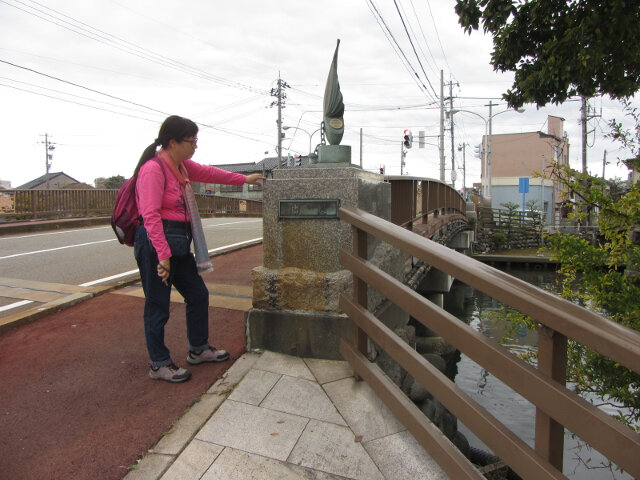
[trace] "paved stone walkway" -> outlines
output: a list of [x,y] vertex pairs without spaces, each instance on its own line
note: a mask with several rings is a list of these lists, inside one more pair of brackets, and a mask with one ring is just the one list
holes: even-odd
[[346,362],[299,358],[266,351],[262,354],[246,353],[232,367],[143,459],[137,469],[127,474],[126,480],[152,479],[173,480],[253,479],[260,480],[280,479],[289,480],[387,480],[444,479],[448,478],[365,383],[354,379],[352,370]]

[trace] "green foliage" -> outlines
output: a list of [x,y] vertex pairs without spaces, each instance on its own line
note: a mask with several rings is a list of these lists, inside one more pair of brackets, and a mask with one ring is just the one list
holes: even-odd
[[532,213],[535,214],[539,214],[538,210],[539,208],[538,204],[536,200],[530,200],[526,202],[525,206],[527,211]]
[[[595,241],[575,235],[563,234],[546,236],[547,248],[561,264],[557,288],[560,295],[567,300],[583,305],[618,323],[640,332],[640,280],[628,271],[638,271],[640,264],[640,245],[634,242],[629,234],[640,225],[640,183],[624,190],[618,183],[584,175],[565,166],[555,165],[554,172],[567,189],[567,193],[575,195],[580,199],[580,206],[572,216],[583,220],[589,212],[599,211],[599,238]],[[640,420],[640,374],[632,371],[574,341],[568,340],[568,379],[574,384],[576,391],[582,394],[594,394],[605,402],[622,408],[619,419],[637,428]],[[499,316],[507,319],[510,324],[503,341],[517,341],[517,333],[523,324],[530,329],[536,329],[536,321],[511,309],[504,309]]]
[[640,86],[640,3],[621,0],[588,0],[572,1],[550,0],[530,0],[522,3],[509,0],[457,0],[455,10],[465,31],[469,33],[479,28],[481,22],[485,32],[492,34],[494,47],[491,62],[495,70],[515,72],[514,86],[503,96],[512,107],[519,107],[526,103],[535,103],[542,107],[549,102],[561,103],[571,96],[580,95],[588,97],[605,94],[617,99],[631,97]]
[[104,188],[107,189],[120,189],[120,187],[124,184],[126,180],[123,176],[119,175],[115,176],[109,177],[104,181]]
[[507,236],[505,233],[501,232],[496,232],[492,234],[492,241],[494,245],[497,250],[502,249],[507,243]]
[[499,204],[508,210],[510,215],[513,215],[514,212],[518,210],[520,206],[517,204],[513,202],[507,202],[505,203]]

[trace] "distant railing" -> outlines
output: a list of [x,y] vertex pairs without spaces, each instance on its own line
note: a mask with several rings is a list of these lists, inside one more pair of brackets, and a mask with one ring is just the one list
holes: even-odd
[[245,215],[250,216],[262,216],[262,200],[253,200],[230,197],[224,197],[209,195],[196,194],[196,198],[201,215],[208,215],[217,216],[222,215],[241,216]]
[[34,219],[77,216],[91,216],[106,215],[111,213],[117,192],[117,190],[71,189],[53,189],[51,190],[6,190],[0,191],[0,215],[6,219]]
[[425,179],[410,177],[391,176],[386,179],[391,185],[391,223],[411,228],[411,224],[426,218],[430,215],[435,216],[442,214],[458,213],[464,215],[466,211],[466,203],[460,193],[450,186],[435,179]]
[[[636,478],[640,478],[640,435],[565,387],[567,344],[569,338],[612,359],[636,372],[640,372],[640,333],[625,327],[453,250],[356,208],[344,207],[339,210],[340,219],[354,226],[353,252],[340,250],[340,263],[354,274],[354,296],[340,295],[339,306],[355,323],[354,344],[341,339],[340,351],[359,377],[363,378],[449,476],[455,479],[484,479],[481,474],[378,367],[367,359],[367,336],[383,349],[519,475],[526,480],[555,479],[566,478],[562,475],[564,431],[565,427]],[[537,368],[525,362],[494,341],[486,337],[372,264],[367,258],[368,235],[390,244],[538,321],[540,325]],[[367,310],[369,285],[527,399],[536,406],[535,449],[531,448]]]
[[478,219],[483,223],[490,223],[498,227],[517,224],[535,227],[541,227],[544,223],[541,213],[536,211],[527,211],[523,212],[520,210],[495,209],[484,207],[478,207]]
[[493,236],[497,233],[504,234],[504,245],[496,245],[497,248],[516,248],[539,247],[543,245],[543,235],[546,230],[546,225],[540,212],[502,209],[495,209],[484,207],[477,208],[478,213],[477,232],[477,239],[479,243],[492,241]]
[[[106,216],[111,215],[118,190],[76,189],[53,189],[51,190],[0,190],[0,217],[1,221],[33,219],[61,218],[79,216]],[[253,200],[196,194],[197,202],[202,215],[239,215],[262,216],[262,202],[258,200]]]

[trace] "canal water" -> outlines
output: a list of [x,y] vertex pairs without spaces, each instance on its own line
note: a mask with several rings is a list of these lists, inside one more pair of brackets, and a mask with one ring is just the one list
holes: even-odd
[[[532,404],[463,354],[461,356],[455,383],[530,446],[534,446],[535,408]],[[496,317],[500,317],[503,304],[472,288],[456,281],[449,294],[445,296],[444,305],[446,310],[485,335],[497,341],[503,337],[503,329]],[[569,478],[579,480],[632,480],[631,476],[605,467],[608,463],[606,458],[565,429],[564,475]],[[553,269],[538,268],[511,267],[503,269],[508,273],[539,287],[553,291],[557,276]],[[537,344],[537,335],[521,329],[519,340],[511,345],[505,345],[513,351],[535,349]],[[489,452],[492,451],[459,421],[459,429],[467,438],[472,446]]]

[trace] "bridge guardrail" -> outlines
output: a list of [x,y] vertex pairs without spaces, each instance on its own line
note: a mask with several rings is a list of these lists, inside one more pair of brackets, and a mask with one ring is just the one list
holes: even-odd
[[464,215],[466,211],[466,203],[461,194],[447,184],[434,179],[424,179],[413,177],[394,177],[388,177],[388,181],[391,185],[391,222],[397,225],[407,226],[410,230],[413,223],[431,215],[435,216],[447,213],[459,213]]
[[[340,263],[354,274],[353,298],[341,294],[339,306],[355,323],[354,344],[341,340],[340,350],[359,376],[365,379],[398,418],[451,478],[462,479],[484,478],[472,464],[437,430],[414,404],[366,356],[368,336],[383,349],[524,479],[562,479],[564,426],[633,476],[640,478],[640,435],[589,403],[565,387],[567,336],[611,358],[636,372],[640,371],[640,333],[610,321],[605,318],[453,250],[356,208],[344,207],[339,210],[339,217],[354,227],[354,251],[340,250]],[[534,367],[512,354],[505,348],[478,332],[367,261],[367,234],[380,239],[518,310],[536,319],[540,324],[538,367]],[[531,448],[421,356],[367,310],[367,289],[369,285],[530,401],[536,406],[535,450]]]
[[[50,190],[0,190],[0,218],[17,219],[36,219],[57,218],[77,216],[90,216],[111,215],[118,190],[108,189],[52,189]],[[201,215],[262,215],[262,201],[254,200],[201,194],[195,194]]]

